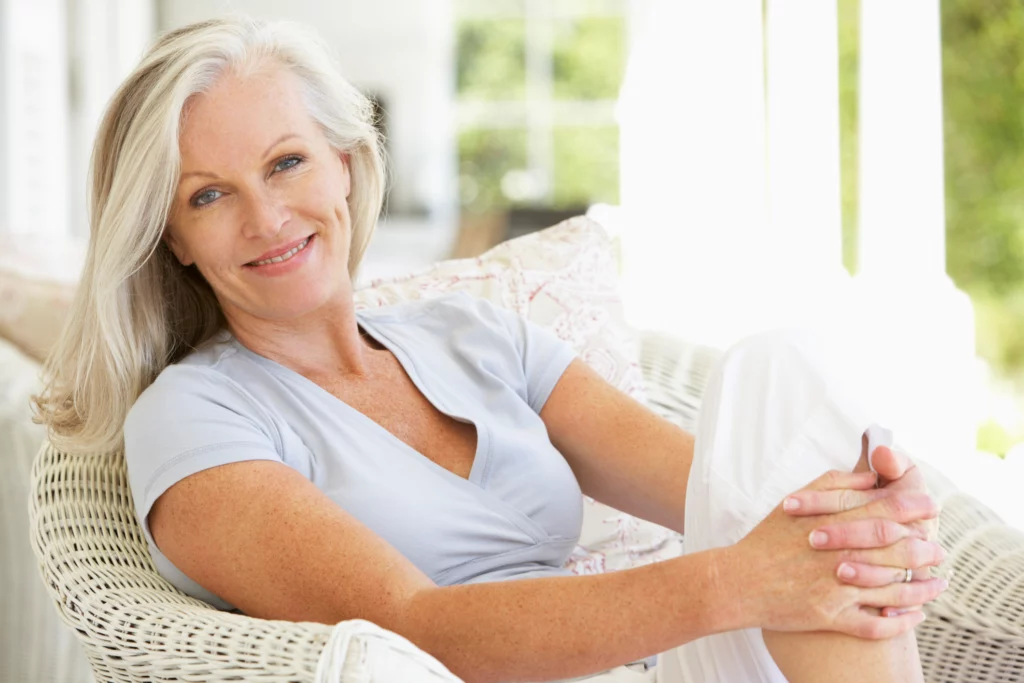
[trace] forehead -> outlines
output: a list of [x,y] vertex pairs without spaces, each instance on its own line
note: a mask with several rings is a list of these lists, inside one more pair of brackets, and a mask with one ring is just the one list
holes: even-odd
[[212,170],[253,161],[262,155],[273,142],[285,134],[294,133],[306,137],[319,133],[319,129],[306,110],[299,79],[281,67],[269,67],[242,74],[229,72],[220,77],[208,91],[193,96],[186,104],[179,141],[183,172],[195,170]]

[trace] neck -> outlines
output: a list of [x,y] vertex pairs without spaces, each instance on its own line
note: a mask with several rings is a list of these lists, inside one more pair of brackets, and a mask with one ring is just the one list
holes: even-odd
[[333,376],[358,378],[367,376],[375,344],[361,334],[355,312],[354,303],[350,294],[297,318],[282,320],[268,320],[245,314],[225,312],[229,329],[239,342],[252,351],[277,362],[308,377],[329,373]]

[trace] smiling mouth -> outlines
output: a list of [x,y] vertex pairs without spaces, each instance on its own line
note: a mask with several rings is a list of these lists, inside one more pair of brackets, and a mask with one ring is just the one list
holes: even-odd
[[286,261],[292,258],[306,248],[313,236],[311,235],[298,245],[286,253],[267,259],[248,263],[247,265],[253,267],[257,267]]

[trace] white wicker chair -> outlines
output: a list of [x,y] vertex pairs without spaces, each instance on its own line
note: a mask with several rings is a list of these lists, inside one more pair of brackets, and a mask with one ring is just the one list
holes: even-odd
[[[45,445],[35,461],[30,506],[33,544],[46,585],[64,621],[77,632],[98,681],[343,681],[347,683],[414,683],[458,680],[436,662],[397,636],[360,621],[344,622],[334,629],[326,625],[261,620],[219,611],[174,589],[156,573],[134,513],[121,454],[67,455]],[[1006,527],[992,511],[957,491],[939,476],[934,487],[944,501],[941,532],[955,575],[951,590],[928,608],[929,617],[918,632],[928,682],[1024,680],[1024,533]],[[642,360],[651,407],[686,427],[691,427],[715,352],[650,333],[642,338]]]

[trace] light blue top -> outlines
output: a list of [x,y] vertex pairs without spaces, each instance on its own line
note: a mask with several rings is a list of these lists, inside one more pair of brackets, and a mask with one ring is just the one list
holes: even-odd
[[233,608],[184,575],[156,548],[146,518],[155,500],[173,484],[200,470],[238,461],[274,460],[296,469],[335,502],[399,550],[439,585],[569,574],[562,568],[580,536],[583,500],[577,481],[562,455],[552,446],[538,413],[575,353],[553,334],[483,300],[459,294],[356,313],[361,328],[395,355],[419,390],[439,411],[475,425],[478,437],[476,454],[468,480],[444,469],[353,408],[298,373],[253,352],[226,333],[164,370],[133,406],[125,425],[125,452],[135,506],[157,568],[173,585],[224,610]]

